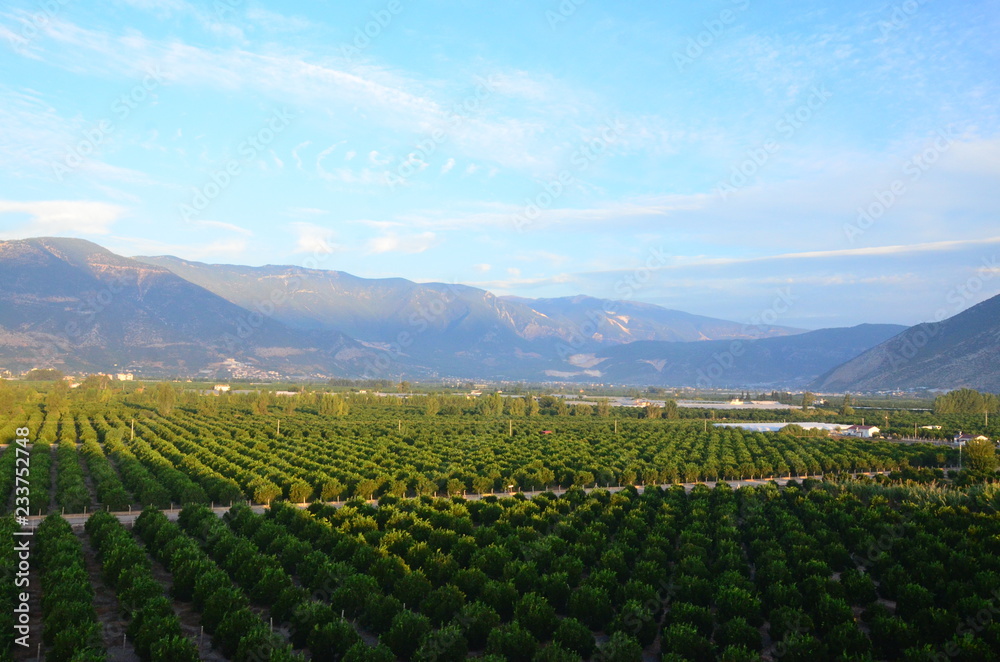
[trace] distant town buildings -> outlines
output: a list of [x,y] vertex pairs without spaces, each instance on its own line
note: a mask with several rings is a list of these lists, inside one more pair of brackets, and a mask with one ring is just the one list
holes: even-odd
[[954,438],[954,443],[956,444],[963,445],[973,441],[987,441],[990,439],[984,435],[977,435],[969,433],[965,433],[959,432]]
[[116,373],[114,378],[118,381],[134,381],[134,373]]
[[219,378],[228,373],[229,378],[241,380],[272,381],[276,381],[282,378],[281,374],[275,371],[264,370],[239,361],[233,358],[229,358],[219,364]]
[[880,430],[877,426],[859,425],[852,425],[842,432],[846,436],[862,438],[871,438],[880,434]]

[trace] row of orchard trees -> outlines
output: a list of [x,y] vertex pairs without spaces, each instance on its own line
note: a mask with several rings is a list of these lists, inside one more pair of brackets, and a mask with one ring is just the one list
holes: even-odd
[[139,414],[136,440],[128,440],[127,422],[120,417],[95,419],[110,457],[118,464],[124,488],[133,491],[139,504],[230,502],[245,499],[266,503],[282,497],[296,502],[361,497],[475,493],[624,484],[658,484],[707,480],[796,476],[949,464],[953,452],[939,448],[878,444],[854,440],[805,440],[782,434],[752,433],[734,429],[704,428],[693,423],[609,422],[570,418],[563,421],[557,434],[543,435],[542,424],[521,423],[512,437],[509,427],[465,419],[444,419],[431,426],[382,420],[348,421],[304,413],[285,421],[280,434],[255,416],[234,417],[224,410],[212,417],[179,409],[169,418]]
[[[723,410],[678,408],[674,400],[667,399],[665,407],[650,405],[643,407],[612,407],[609,400],[598,398],[587,404],[569,404],[570,399],[562,395],[488,394],[472,398],[464,395],[444,394],[415,395],[404,398],[378,396],[372,393],[329,393],[305,389],[288,392],[280,396],[269,390],[211,395],[170,383],[138,384],[112,388],[106,378],[90,377],[72,392],[61,379],[37,392],[34,387],[13,386],[0,380],[0,418],[17,412],[23,418],[40,405],[55,421],[75,403],[94,404],[114,408],[123,403],[169,415],[177,408],[194,409],[206,414],[215,414],[221,409],[237,409],[256,416],[294,416],[298,411],[334,418],[354,417],[353,411],[365,419],[377,411],[390,416],[421,416],[434,418],[457,416],[528,418],[538,415],[659,419],[700,418],[798,421],[818,418],[843,423],[859,423],[865,417],[896,435],[913,434],[914,425],[942,424],[945,429],[939,434],[932,430],[919,431],[922,436],[946,436],[961,430],[987,433],[984,415],[1000,412],[1000,400],[997,395],[962,389],[938,397],[933,403],[933,412],[858,410],[851,407],[852,395],[845,396],[842,405],[836,398],[830,407],[772,411],[756,410],[735,412]],[[807,404],[816,398],[810,392],[799,396],[776,394],[789,403]],[[56,433],[42,435],[52,444]]]
[[[931,659],[935,651],[953,647],[965,659],[993,659],[1000,651],[1000,626],[960,629],[961,624],[987,609],[999,590],[996,517],[983,511],[996,497],[996,490],[956,491],[858,484],[832,485],[809,480],[801,487],[727,488],[617,493],[574,491],[562,498],[543,494],[534,500],[387,500],[376,509],[355,501],[340,509],[313,506],[308,513],[281,505],[262,518],[245,509],[234,511],[229,526],[296,573],[306,586],[321,591],[335,608],[355,617],[401,659],[427,659],[429,651],[447,651],[445,659],[464,659],[468,651],[482,651],[506,659],[567,659],[595,654],[595,631],[612,635],[601,659],[639,660],[658,638],[664,660],[760,659],[761,654],[791,660],[846,659]],[[326,613],[316,605],[291,616],[295,631],[308,630],[312,614]]]
[[[32,454],[31,499],[33,512],[47,512],[52,502],[72,512],[93,506],[80,459],[85,461],[98,504],[118,511],[130,505],[166,507],[173,503],[228,503],[246,499],[266,503],[282,498],[297,502],[363,497],[532,491],[560,487],[584,487],[771,478],[955,464],[956,451],[939,447],[895,445],[858,440],[804,439],[786,434],[750,432],[683,420],[609,420],[576,416],[508,421],[471,417],[437,417],[430,421],[417,412],[407,418],[387,416],[389,408],[373,403],[345,418],[302,411],[280,421],[255,415],[232,403],[221,403],[214,415],[180,405],[168,417],[140,407],[82,405],[71,415],[47,415],[36,409],[28,424],[37,434]],[[51,464],[56,459],[56,500],[49,495]],[[0,461],[13,464],[10,451]]]
[[132,642],[140,659],[156,662],[193,662],[199,658],[193,643],[182,635],[179,619],[174,612],[171,600],[166,597],[163,586],[153,577],[151,563],[147,554],[134,538],[114,516],[105,511],[98,511],[87,520],[86,529],[97,551],[105,579],[115,591],[122,611],[121,615],[127,622],[126,634]]
[[[149,551],[171,571],[172,599],[191,604],[222,654],[232,660],[302,661],[290,648],[308,649],[312,659],[445,661],[478,657],[488,662],[596,659],[631,662],[658,655],[669,661],[879,659],[996,659],[1000,654],[1000,627],[991,616],[1000,592],[1000,489],[993,485],[956,488],[852,482],[836,484],[808,480],[781,490],[775,485],[637,491],[547,494],[526,498],[384,500],[377,508],[356,500],[339,509],[314,503],[307,511],[278,503],[263,516],[237,505],[221,520],[204,507],[186,507],[176,524],[154,509],[145,510],[134,529]],[[129,637],[142,660],[187,662],[198,658],[192,642],[182,637],[172,601],[153,577],[147,553],[111,514],[95,513],[86,526],[107,582],[116,592]],[[50,515],[36,533],[47,660],[105,659],[80,541],[63,519]],[[275,632],[258,615],[261,608],[277,620]],[[9,554],[1,554],[0,567],[10,567]]]
[[[270,652],[266,659],[276,662],[293,662],[302,658],[292,654],[290,646],[282,642],[250,607],[250,602],[246,594],[233,584],[226,572],[215,563],[196,540],[186,534],[178,524],[169,521],[161,511],[147,508],[136,521],[135,531],[160,562],[171,572],[173,581],[172,594],[174,598],[191,603],[200,614],[204,630],[213,635],[213,641],[227,658],[241,662],[259,659],[259,651],[264,650]],[[245,571],[253,572],[255,560],[246,558]]]
[[[278,467],[288,462],[287,472],[300,471],[297,477],[271,473],[271,483],[289,488],[303,480],[315,490],[326,489],[319,470],[345,488],[343,495],[363,496],[477,492],[513,489],[534,490],[556,487],[683,482],[893,469],[909,465],[940,466],[950,463],[952,452],[941,448],[903,446],[847,440],[804,440],[781,434],[751,433],[733,429],[704,429],[695,424],[674,424],[665,427],[643,422],[621,423],[617,433],[611,423],[565,420],[556,434],[544,435],[540,426],[518,425],[512,437],[507,425],[490,426],[458,418],[429,426],[413,423],[397,426],[395,421],[342,422],[333,424],[318,417],[305,416],[286,421],[280,437],[250,418],[228,423],[232,441],[223,444],[242,457],[242,470],[251,472],[274,457]],[[190,430],[199,429],[225,435],[221,421],[192,418],[181,422]]]
[[105,659],[101,630],[93,604],[94,591],[86,567],[81,543],[67,522],[57,515],[50,515],[39,526],[36,539],[37,560],[41,576],[42,637],[47,649],[46,658],[57,662],[95,662]]

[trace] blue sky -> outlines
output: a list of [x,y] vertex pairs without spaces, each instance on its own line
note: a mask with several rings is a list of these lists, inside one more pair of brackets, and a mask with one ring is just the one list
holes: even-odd
[[1000,10],[991,2],[792,2],[616,3],[591,0],[476,2],[412,1],[265,3],[248,0],[122,0],[89,4],[71,0],[11,0],[0,12],[0,239],[52,235],[84,237],[125,255],[173,255],[205,262],[308,265],[373,277],[468,283],[502,294],[537,297],[583,294],[630,299],[745,322],[766,313],[780,324],[813,328],[871,322],[913,323],[952,314],[1000,291],[1000,147],[998,101]]

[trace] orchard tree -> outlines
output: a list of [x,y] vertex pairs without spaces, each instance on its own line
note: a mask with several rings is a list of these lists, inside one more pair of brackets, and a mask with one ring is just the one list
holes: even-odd
[[535,638],[541,641],[546,641],[552,637],[558,623],[558,619],[555,610],[545,598],[535,593],[527,593],[520,601],[515,609],[515,617]]
[[513,417],[522,417],[526,414],[527,405],[525,399],[521,397],[509,397],[505,399],[506,401],[506,409],[508,414]]
[[501,623],[501,618],[493,608],[479,601],[464,605],[453,621],[460,626],[470,648],[477,650],[484,648],[489,634]]
[[609,662],[641,662],[643,658],[643,647],[634,637],[622,631],[618,631],[611,635],[610,640],[600,649],[600,659]]
[[590,629],[577,619],[570,617],[560,620],[553,638],[554,641],[566,649],[575,652],[584,658],[590,658],[596,647],[594,636]]
[[420,645],[415,654],[414,660],[418,662],[458,662],[466,659],[468,652],[468,644],[459,625],[449,625],[440,629],[429,632],[421,639]]
[[503,656],[504,659],[514,662],[530,662],[535,654],[538,644],[533,635],[516,621],[503,625],[493,630],[488,637],[486,652]]
[[303,480],[294,481],[289,488],[289,500],[294,503],[303,503],[309,500],[313,493],[313,487],[307,482]]
[[539,401],[533,396],[527,394],[526,399],[526,415],[529,417],[533,417],[538,415],[540,411]]
[[395,616],[391,626],[385,637],[385,642],[396,656],[405,659],[411,659],[418,648],[423,637],[432,630],[430,621],[427,617],[409,610],[405,609]]
[[933,406],[935,414],[971,414],[1000,413],[1000,397],[988,393],[984,394],[972,389],[964,388],[949,392],[936,398]]
[[424,410],[424,414],[429,417],[437,416],[441,409],[441,401],[436,395],[429,395],[425,397]]
[[346,488],[338,479],[329,479],[324,481],[321,487],[321,497],[323,501],[331,501],[339,498]]
[[157,384],[154,394],[158,412],[163,416],[167,416],[171,414],[176,403],[177,397],[176,391],[172,385],[164,382],[161,382]]
[[964,453],[966,460],[966,465],[970,471],[979,474],[990,474],[995,473],[998,467],[998,460],[994,443],[989,440],[973,440],[965,444]]
[[843,402],[839,410],[839,414],[842,416],[850,416],[854,415],[854,410],[852,406],[852,399],[850,394],[845,394]]

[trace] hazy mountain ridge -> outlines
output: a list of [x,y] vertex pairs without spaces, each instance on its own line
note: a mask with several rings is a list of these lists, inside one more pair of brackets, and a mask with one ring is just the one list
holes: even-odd
[[751,386],[760,387],[782,386],[797,387],[803,386],[824,372],[907,328],[899,325],[861,325],[850,328],[826,329],[782,337],[742,340],[706,341],[697,343],[651,342],[644,341],[609,348],[594,355],[575,357],[580,366],[610,381],[669,386],[695,385],[701,387]]
[[1000,393],[1000,294],[943,321],[918,325],[910,328],[822,375],[812,385],[815,389],[841,391],[869,391],[926,388],[949,389],[967,387]]
[[530,299],[504,296],[505,300],[523,302],[546,318],[577,329],[594,327],[594,334],[600,336],[600,342],[608,344],[620,344],[645,340],[679,342],[733,339],[748,339],[789,335],[803,332],[804,330],[778,326],[742,324],[665,308],[648,303],[617,300],[604,300],[584,295],[571,297]]
[[528,349],[523,343],[544,340],[584,343],[594,347],[645,340],[685,341],[776,336],[802,332],[798,329],[774,326],[753,326],[666,309],[652,304],[603,300],[585,296],[544,299],[497,297],[488,291],[468,286],[439,283],[417,283],[403,279],[362,279],[342,272],[310,270],[285,266],[250,267],[196,263],[167,256],[134,258],[167,269],[243,307],[250,307],[279,290],[284,295],[275,308],[275,318],[288,324],[305,327],[334,327],[353,337],[370,342],[392,342],[400,332],[417,330],[421,335],[421,349],[468,348],[471,343],[504,340]]
[[270,368],[305,369],[339,364],[338,355],[347,350],[351,363],[370,351],[335,331],[311,337],[264,316],[255,319],[249,312],[163,268],[123,258],[92,243],[76,239],[44,238],[0,243],[0,345],[0,357],[12,368],[34,367],[39,362],[50,361],[72,369],[100,369],[137,364],[154,371],[190,373],[230,358]]
[[802,385],[898,333],[903,327],[874,325],[806,332],[786,327],[745,325],[636,302],[603,300],[585,296],[539,299],[500,297],[476,287],[439,283],[416,283],[402,278],[365,279],[341,272],[274,266],[207,265],[171,257],[124,258],[84,240],[45,238],[0,243],[0,367],[18,370],[47,365],[77,370],[106,370],[133,365],[147,374],[188,374],[219,368],[228,358],[257,370],[290,375],[405,378],[448,376],[473,379],[542,381],[556,379],[672,385]]

